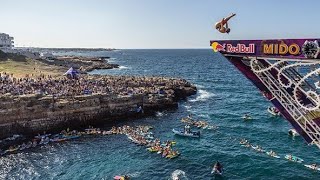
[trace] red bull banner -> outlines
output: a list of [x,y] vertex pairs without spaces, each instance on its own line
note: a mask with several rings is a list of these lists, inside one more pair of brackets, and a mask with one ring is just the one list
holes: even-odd
[[214,52],[219,52],[223,54],[237,55],[242,56],[253,56],[261,57],[284,58],[307,59],[318,59],[320,58],[319,54],[320,50],[319,43],[320,39],[274,39],[272,40],[226,40],[210,41],[210,44]]

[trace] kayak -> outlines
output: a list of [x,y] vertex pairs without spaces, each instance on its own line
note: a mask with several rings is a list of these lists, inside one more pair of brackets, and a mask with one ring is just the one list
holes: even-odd
[[311,165],[304,165],[304,166],[313,170],[315,170],[320,171],[320,168],[318,167],[316,167],[316,168]]
[[149,139],[153,139],[155,138],[151,135],[148,135],[144,138]]
[[280,114],[279,110],[278,112],[275,112],[275,108],[271,107],[268,107],[267,111],[274,116],[279,116]]
[[6,153],[11,153],[19,150],[19,146],[14,148],[9,148],[9,149],[4,152]]
[[[171,141],[170,143],[169,141],[169,146],[173,146],[177,143],[175,141]],[[167,146],[167,143],[162,143],[161,146]]]
[[208,125],[206,129],[210,130],[213,129],[217,129],[217,127],[212,125],[209,125],[209,127]]
[[250,148],[252,146],[249,144],[241,144],[242,147]]
[[124,180],[126,179],[122,176],[116,176],[115,175],[114,180]]
[[129,180],[130,178],[129,177],[125,175],[126,176],[120,176],[116,175],[118,176],[114,176],[114,180]]
[[154,148],[150,147],[151,148],[147,148],[148,151],[153,152],[158,152],[158,150]]
[[170,154],[166,156],[166,158],[173,159],[179,156],[181,154],[179,153],[178,153],[174,155]]
[[293,155],[291,159],[290,160],[290,155],[285,155],[285,159],[286,159],[290,161],[301,163],[304,161],[304,160],[298,157],[294,156]]
[[185,133],[184,131],[180,130],[172,129],[172,132],[176,135],[184,136],[186,137],[190,137],[199,138],[200,136],[200,131],[195,131],[197,132],[193,131],[189,132],[191,133]]
[[262,149],[257,146],[252,146],[252,150],[253,149],[259,152],[264,152],[266,151]]
[[102,134],[105,135],[109,135],[113,134],[112,131],[103,131]]
[[271,155],[271,153],[270,152],[266,152],[266,154],[272,157],[277,158],[278,158],[279,160],[280,156],[276,155]]

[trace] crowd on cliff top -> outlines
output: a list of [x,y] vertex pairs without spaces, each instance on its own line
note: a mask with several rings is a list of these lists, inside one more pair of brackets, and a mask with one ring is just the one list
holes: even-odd
[[82,75],[75,78],[64,77],[54,78],[49,75],[47,76],[43,75],[36,77],[27,75],[23,78],[16,78],[11,74],[0,72],[0,96],[5,94],[18,95],[36,94],[62,96],[73,96],[97,93],[108,94],[121,95],[150,94],[165,94],[169,96],[173,95],[173,88],[177,88],[185,86],[190,86],[190,83],[183,79],[178,79],[159,77],[147,77],[125,76],[92,76]]

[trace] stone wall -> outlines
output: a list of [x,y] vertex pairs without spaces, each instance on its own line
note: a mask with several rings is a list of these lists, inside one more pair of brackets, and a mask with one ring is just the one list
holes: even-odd
[[24,96],[0,96],[0,139],[16,134],[33,135],[44,131],[51,132],[68,128],[86,127],[100,123],[104,123],[126,118],[130,118],[144,115],[137,111],[137,107],[142,106],[146,115],[147,114],[166,108],[177,107],[177,99],[196,93],[195,87],[187,87],[189,88],[177,89],[177,93],[174,98],[170,98],[154,94],[151,102],[147,96],[138,95],[123,97],[100,94],[63,98],[59,98],[51,96],[32,95]]

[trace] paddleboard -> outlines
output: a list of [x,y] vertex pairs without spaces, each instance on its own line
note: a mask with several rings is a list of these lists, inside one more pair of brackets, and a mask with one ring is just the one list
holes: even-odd
[[304,165],[304,166],[313,170],[315,170],[320,171],[320,168],[315,168],[310,165]]
[[270,152],[266,152],[266,154],[272,157],[280,159],[279,158],[281,157],[277,155],[273,156],[272,156]]

